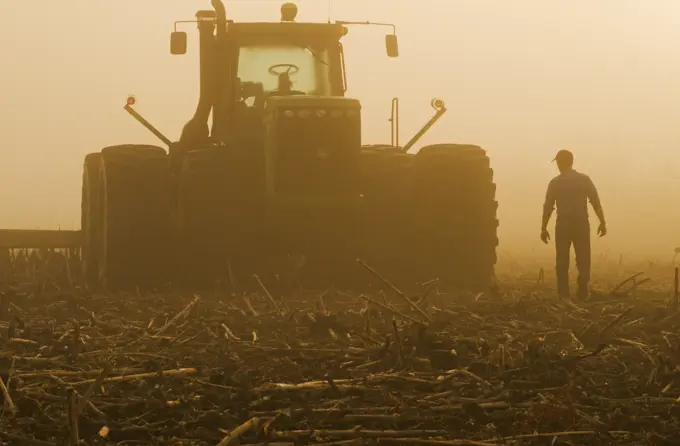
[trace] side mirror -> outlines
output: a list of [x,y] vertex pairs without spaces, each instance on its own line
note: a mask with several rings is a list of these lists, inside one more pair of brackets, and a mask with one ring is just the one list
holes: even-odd
[[176,31],[171,33],[170,52],[174,55],[182,55],[186,53],[187,49],[187,36],[186,32]]
[[389,34],[385,36],[385,41],[387,56],[393,58],[398,57],[399,55],[398,39],[396,34]]

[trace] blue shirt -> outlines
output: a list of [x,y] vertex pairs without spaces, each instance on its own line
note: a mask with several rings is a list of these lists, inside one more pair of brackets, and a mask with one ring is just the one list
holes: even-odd
[[588,221],[588,216],[587,204],[589,200],[595,210],[601,209],[601,205],[597,189],[588,175],[572,170],[560,174],[551,180],[547,189],[544,205],[544,215],[550,215],[556,206],[558,220],[563,220]]

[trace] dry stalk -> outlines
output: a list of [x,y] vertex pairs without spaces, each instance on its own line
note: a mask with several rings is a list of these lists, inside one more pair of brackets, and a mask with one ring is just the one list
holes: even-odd
[[[553,432],[549,432],[526,434],[504,437],[497,439],[499,441],[505,441],[527,439],[547,438],[556,437],[579,436],[590,436],[599,435],[604,432],[585,430],[580,431],[571,431]],[[628,431],[604,431],[611,435],[625,435],[631,433]]]
[[362,294],[359,296],[368,302],[394,314],[399,316],[416,324],[427,326],[427,323],[418,320],[412,317],[405,314],[394,308],[389,307],[370,298]]
[[[146,373],[109,377],[102,380],[100,384],[106,384],[120,382],[126,382],[162,376],[176,377],[177,378],[190,376],[196,374],[197,370],[194,368],[182,368],[180,369],[168,370],[160,372]],[[73,386],[97,383],[101,376],[96,379],[85,380],[72,384]]]
[[249,298],[245,295],[243,295],[242,298],[243,302],[254,317],[258,318],[259,316],[258,312],[255,310],[251,303]]
[[404,358],[403,345],[397,324],[396,320],[393,317],[392,322],[393,331],[395,338],[395,342],[397,343],[398,349],[397,367],[402,367]]
[[422,315],[427,321],[431,322],[432,318],[423,310],[417,305],[407,296],[390,282],[362,260],[358,259],[357,260],[358,263],[365,268],[374,275],[403,299],[408,303],[411,308]]
[[113,368],[112,364],[106,363],[102,369],[100,373],[83,395],[81,399],[80,404],[77,408],[78,412],[77,413],[78,417],[86,404],[95,392],[96,390],[100,389],[110,373],[112,372]]
[[226,324],[222,323],[221,326],[223,328],[224,332],[224,337],[228,340],[241,341],[241,339],[235,335],[232,331]]
[[[79,412],[80,415],[84,410],[84,406],[86,406],[100,417],[104,418],[106,415],[99,409],[90,401],[84,401],[82,396],[66,382],[57,376],[53,375],[49,377],[60,385],[65,389],[69,389],[73,391],[77,396],[81,406],[82,406]],[[61,444],[66,444],[68,437],[63,440]]]
[[78,421],[79,417],[78,408],[78,397],[73,389],[68,389],[68,407],[69,429],[69,438],[71,446],[78,446],[80,442]]
[[256,417],[253,417],[239,426],[233,430],[219,442],[217,446],[227,446],[239,440],[240,437],[252,429],[257,429],[260,424],[260,418]]
[[479,441],[459,439],[449,440],[436,440],[413,438],[381,438],[379,443],[395,443],[398,445],[420,445],[443,446],[498,446],[498,443],[494,443]]
[[633,281],[638,277],[643,274],[645,274],[643,272],[639,272],[622,281],[618,284],[610,291],[609,296],[614,295],[626,284]]
[[606,326],[604,327],[600,333],[600,337],[604,336],[629,313],[633,310],[633,307],[629,307],[625,310],[618,316]]
[[679,268],[675,266],[674,273],[674,294],[673,298],[674,306],[676,310],[680,309],[680,294],[679,287],[680,283],[679,274]]
[[81,336],[80,329],[80,324],[74,318],[70,321],[74,329],[73,330],[72,347],[69,353],[73,361],[75,361],[77,357],[80,352]]
[[16,407],[9,393],[8,389],[5,384],[4,380],[0,376],[0,390],[3,396],[5,403],[10,409],[13,413],[14,412],[16,411]]
[[270,293],[257,274],[253,274],[253,277],[256,281],[274,308],[276,312],[283,316],[284,314],[277,304],[276,302]]
[[199,302],[200,298],[198,295],[194,295],[194,298],[179,312],[170,320],[162,327],[157,331],[155,335],[158,336],[162,335],[166,331],[180,319],[187,316],[191,311],[194,306]]

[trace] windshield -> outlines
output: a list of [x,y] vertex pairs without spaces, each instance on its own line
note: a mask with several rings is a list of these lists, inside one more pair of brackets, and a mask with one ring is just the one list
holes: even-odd
[[[305,94],[325,96],[330,95],[330,84],[328,66],[328,55],[327,50],[283,43],[279,44],[271,44],[245,45],[240,47],[237,74],[241,82],[249,82],[261,84],[267,93],[278,90],[279,82],[278,73],[288,72],[292,82],[291,89]],[[276,65],[281,66],[271,68]]]

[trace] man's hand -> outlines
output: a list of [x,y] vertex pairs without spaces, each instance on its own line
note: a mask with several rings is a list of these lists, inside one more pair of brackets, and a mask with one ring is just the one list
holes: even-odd
[[548,244],[548,242],[550,239],[550,235],[548,231],[545,228],[541,230],[541,240],[542,240],[544,244]]
[[607,233],[606,223],[602,222],[599,226],[597,230],[597,232],[598,236],[602,237],[606,235]]

